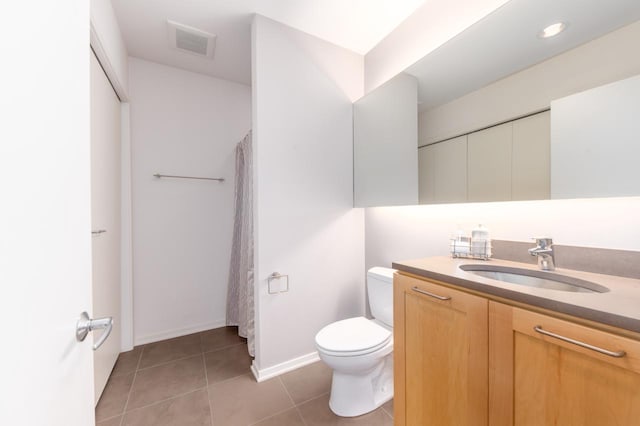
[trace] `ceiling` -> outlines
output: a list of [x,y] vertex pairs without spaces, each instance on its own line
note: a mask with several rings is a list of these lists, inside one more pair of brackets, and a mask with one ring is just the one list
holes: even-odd
[[[251,16],[257,13],[360,54],[365,54],[421,5],[426,0],[172,0],[111,0],[129,55],[159,63],[245,84],[251,84]],[[212,60],[176,50],[168,46],[167,19],[217,35],[215,55]]]
[[[501,7],[408,68],[405,72],[417,77],[419,90],[418,97],[421,111],[449,102],[461,96],[603,35],[640,19],[640,0],[512,0]],[[555,38],[541,39],[537,35],[544,27],[559,21],[567,22],[569,27]]]

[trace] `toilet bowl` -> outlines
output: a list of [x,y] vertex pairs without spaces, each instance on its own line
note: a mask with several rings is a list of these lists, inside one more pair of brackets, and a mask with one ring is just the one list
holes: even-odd
[[393,397],[393,335],[392,331],[393,311],[393,269],[376,267],[369,270],[367,274],[367,283],[369,302],[373,319],[362,317],[356,317],[331,323],[317,333],[315,343],[321,360],[333,369],[333,374],[329,406],[335,414],[345,417],[354,417],[373,411]]

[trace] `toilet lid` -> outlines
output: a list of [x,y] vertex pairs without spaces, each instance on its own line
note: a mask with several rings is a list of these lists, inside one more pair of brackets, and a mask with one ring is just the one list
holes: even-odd
[[345,353],[361,352],[367,350],[374,350],[387,344],[391,338],[392,334],[391,331],[363,317],[352,318],[335,322],[324,327],[316,336],[316,343],[318,347],[330,352],[337,353]]

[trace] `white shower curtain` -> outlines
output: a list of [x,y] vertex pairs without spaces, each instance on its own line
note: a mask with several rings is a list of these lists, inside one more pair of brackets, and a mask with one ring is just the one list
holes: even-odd
[[254,269],[253,258],[253,209],[252,154],[252,133],[250,131],[236,147],[235,200],[235,215],[227,297],[226,321],[227,325],[238,326],[238,334],[247,339],[249,355],[254,356],[254,338],[255,332],[254,309],[254,280],[253,273]]

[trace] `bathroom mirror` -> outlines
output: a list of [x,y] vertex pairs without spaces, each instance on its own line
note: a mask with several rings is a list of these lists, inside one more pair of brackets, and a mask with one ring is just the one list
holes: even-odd
[[[640,3],[636,0],[562,0],[511,0],[395,77],[354,103],[354,203],[356,207],[462,202],[640,195],[640,170],[635,163],[640,156],[640,119],[640,57],[637,53],[637,42],[640,38]],[[547,25],[564,21],[566,29],[556,37],[542,38],[540,33]]]

